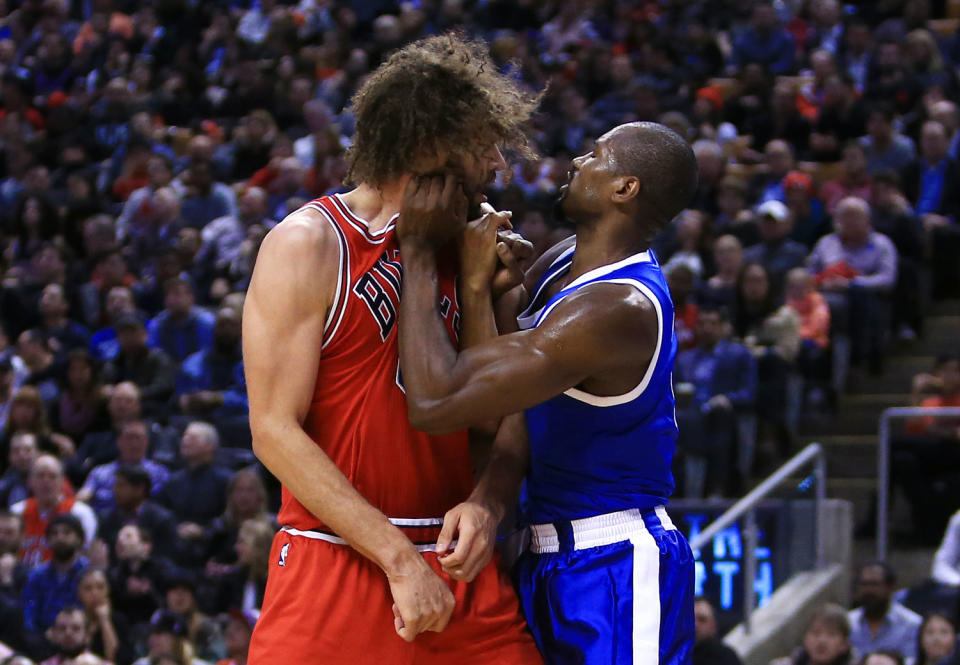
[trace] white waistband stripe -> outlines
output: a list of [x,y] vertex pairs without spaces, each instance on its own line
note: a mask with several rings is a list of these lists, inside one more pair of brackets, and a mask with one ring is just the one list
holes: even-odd
[[[337,536],[317,531],[307,531],[285,526],[280,530],[293,536],[303,537],[315,540],[319,540],[338,545],[349,546],[347,541]],[[414,544],[417,551],[421,553],[428,552],[436,552],[436,543],[428,543],[426,544]],[[448,547],[448,551],[452,551],[456,546],[458,541],[454,540]]]
[[[574,549],[578,550],[607,545],[628,540],[648,531],[639,509],[630,509],[571,521]],[[555,525],[549,524],[531,525],[531,539],[530,550],[535,554],[557,552],[560,548],[559,538]],[[664,506],[656,506],[655,512],[664,530],[675,530],[675,526],[667,514]]]

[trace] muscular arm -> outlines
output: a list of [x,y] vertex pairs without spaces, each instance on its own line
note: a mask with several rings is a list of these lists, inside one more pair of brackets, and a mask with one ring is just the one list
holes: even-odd
[[358,493],[327,455],[310,439],[302,427],[313,393],[325,320],[332,297],[331,286],[337,284],[338,246],[329,227],[312,222],[306,213],[299,214],[269,233],[263,243],[253,275],[243,315],[243,351],[250,407],[250,420],[255,454],[310,512],[316,515],[335,532],[387,573],[418,554],[408,539]]
[[436,268],[430,248],[409,241],[401,250],[404,257],[404,294],[400,307],[400,351],[411,423],[427,432],[452,431],[489,418],[514,413],[544,401],[592,377],[623,373],[623,368],[637,368],[636,376],[648,365],[656,345],[659,328],[653,304],[628,285],[602,284],[586,287],[565,299],[539,328],[497,337],[458,354],[445,334],[435,303],[437,284]]

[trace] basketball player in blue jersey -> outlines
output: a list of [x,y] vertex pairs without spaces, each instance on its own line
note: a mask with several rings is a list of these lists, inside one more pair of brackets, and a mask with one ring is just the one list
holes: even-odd
[[[496,215],[466,225],[466,203],[453,176],[422,179],[409,185],[398,225],[404,276],[400,321],[401,366],[412,424],[429,432],[446,432],[503,417],[489,461],[472,496],[447,514],[437,550],[445,553],[455,537],[457,547],[440,559],[451,577],[470,580],[490,557],[497,525],[521,484],[520,515],[531,528],[531,546],[517,564],[518,587],[525,614],[547,664],[684,665],[690,663],[693,643],[693,560],[689,546],[663,508],[674,489],[671,467],[677,433],[671,377],[677,345],[673,330],[673,306],[665,279],[650,246],[654,238],[691,200],[697,185],[697,166],[692,150],[680,136],[658,123],[635,123],[618,126],[598,140],[593,151],[574,160],[569,182],[561,189],[560,211],[576,225],[576,236],[549,250],[528,273],[525,285],[513,292],[513,332],[499,336],[488,286],[497,262]],[[465,233],[460,298],[485,303],[489,332],[484,341],[458,353],[450,343],[436,308],[436,249],[459,231]]]

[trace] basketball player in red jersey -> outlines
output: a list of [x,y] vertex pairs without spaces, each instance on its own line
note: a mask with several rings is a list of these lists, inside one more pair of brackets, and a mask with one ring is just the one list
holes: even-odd
[[[491,64],[482,45],[449,35],[426,39],[399,50],[366,81],[353,100],[357,122],[348,177],[359,186],[347,194],[320,198],[291,215],[264,239],[245,303],[243,339],[254,451],[285,486],[263,607],[250,647],[250,663],[437,665],[452,661],[466,665],[543,663],[519,612],[516,595],[493,561],[475,574],[445,574],[435,546],[444,514],[471,495],[473,476],[467,431],[433,437],[410,426],[398,363],[397,319],[403,265],[393,230],[407,183],[413,175],[447,173],[477,206],[483,199],[481,190],[505,164],[497,145],[526,149],[521,127],[537,104]],[[490,305],[457,290],[455,265],[445,265],[440,275],[438,305],[450,336],[467,346],[489,334]]]

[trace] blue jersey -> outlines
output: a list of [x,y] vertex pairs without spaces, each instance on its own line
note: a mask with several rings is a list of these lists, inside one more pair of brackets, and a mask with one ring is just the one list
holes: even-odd
[[531,456],[530,469],[521,496],[521,512],[526,522],[535,524],[588,517],[628,509],[647,509],[665,504],[675,488],[671,468],[677,439],[672,373],[677,346],[673,323],[674,311],[667,283],[653,253],[648,251],[586,273],[546,300],[548,288],[570,270],[575,248],[571,247],[548,268],[534,291],[529,308],[517,318],[522,329],[538,326],[565,297],[588,285],[602,282],[632,285],[653,303],[658,319],[659,337],[648,369],[637,387],[623,395],[599,397],[574,388],[526,411]]

